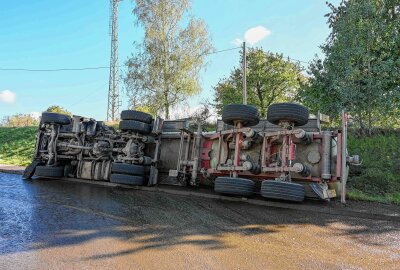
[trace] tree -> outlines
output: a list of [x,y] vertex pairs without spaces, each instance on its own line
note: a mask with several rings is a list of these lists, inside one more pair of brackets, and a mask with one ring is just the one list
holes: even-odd
[[29,114],[18,114],[10,116],[4,118],[4,122],[3,125],[7,127],[16,127],[33,126],[37,126],[39,123],[38,119]]
[[344,108],[354,116],[361,129],[368,127],[369,131],[375,125],[381,124],[391,118],[393,125],[400,117],[400,74],[399,70],[400,64],[400,29],[399,4],[398,0],[344,0],[337,8],[330,4],[331,12],[327,14],[328,22],[332,32],[325,43],[321,47],[325,55],[325,60],[315,59],[309,66],[310,84],[299,92],[300,100],[314,110],[321,109],[332,115],[338,114],[340,110]]
[[46,112],[50,112],[72,116],[72,114],[68,111],[62,107],[57,105],[53,105],[48,108],[47,108]]
[[[247,63],[247,103],[259,108],[260,113],[262,117],[266,116],[267,109],[270,104],[281,101],[289,101],[293,99],[297,91],[302,84],[306,83],[306,78],[301,74],[302,69],[299,65],[284,58],[283,55],[265,52],[260,48],[250,48],[246,57]],[[214,88],[215,92],[216,111],[221,112],[223,106],[232,103],[242,103],[242,67],[236,67],[227,78],[221,79]]]
[[[145,35],[142,43],[136,45],[137,51],[127,62],[128,71],[124,80],[130,100],[131,106],[144,108],[154,114],[160,111],[164,112],[166,118],[169,120],[171,107],[183,101],[188,97],[198,93],[201,89],[199,83],[199,73],[206,63],[205,55],[213,50],[205,23],[201,20],[188,15],[191,5],[190,0],[136,0],[136,6],[133,12],[137,17],[137,24],[144,27]],[[186,18],[188,22],[186,26],[182,27]]]

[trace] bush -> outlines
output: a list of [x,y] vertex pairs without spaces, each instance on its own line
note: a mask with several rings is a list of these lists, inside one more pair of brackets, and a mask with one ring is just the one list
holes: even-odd
[[349,189],[360,191],[367,195],[396,196],[400,193],[400,131],[375,130],[372,136],[361,136],[353,132],[349,132],[348,145],[349,154],[358,154],[362,160],[362,165],[357,167],[352,167],[350,171],[349,184]]

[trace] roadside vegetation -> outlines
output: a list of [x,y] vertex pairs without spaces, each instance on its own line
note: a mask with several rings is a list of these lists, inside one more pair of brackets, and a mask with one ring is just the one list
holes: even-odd
[[23,166],[28,165],[31,161],[34,150],[35,144],[35,135],[38,127],[34,127],[0,127],[0,164],[4,164],[17,165]]
[[368,136],[360,136],[351,131],[348,140],[348,152],[354,154],[359,154],[362,160],[362,166],[351,166],[348,186],[349,190],[348,195],[350,199],[384,202],[392,202],[400,205],[400,131],[386,130],[378,129],[380,130],[373,130],[372,135]]

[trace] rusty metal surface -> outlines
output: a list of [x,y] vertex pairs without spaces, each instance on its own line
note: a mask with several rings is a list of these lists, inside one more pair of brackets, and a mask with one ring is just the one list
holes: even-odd
[[[400,262],[400,227],[398,221],[383,220],[375,217],[367,218],[352,217],[336,213],[328,214],[252,205],[193,197],[104,187],[53,180],[23,181],[19,175],[0,174],[0,269],[284,269],[397,269]],[[376,205],[365,207],[366,211],[385,211],[384,206]]]

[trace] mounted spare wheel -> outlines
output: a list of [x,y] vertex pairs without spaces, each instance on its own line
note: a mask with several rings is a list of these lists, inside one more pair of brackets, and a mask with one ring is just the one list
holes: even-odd
[[124,174],[133,175],[144,175],[144,166],[132,164],[122,163],[113,163],[112,166],[112,170],[111,168],[112,173]]
[[125,110],[121,112],[121,119],[124,120],[134,120],[149,124],[151,124],[153,119],[151,115],[140,111],[132,110]]
[[280,181],[271,180],[267,180],[262,182],[261,188],[260,192],[263,197],[271,199],[276,199],[289,201],[300,202],[304,200],[305,196],[305,189],[303,185],[296,183]]
[[253,195],[255,188],[255,184],[252,180],[241,178],[221,177],[219,177],[215,179],[214,188],[215,192],[219,193],[228,194],[234,195],[249,196]]
[[120,122],[119,127],[121,130],[128,131],[132,131],[145,134],[149,134],[151,131],[151,127],[150,125],[139,121],[133,120],[123,120],[121,121]]
[[259,122],[259,113],[258,109],[254,107],[249,105],[239,104],[230,104],[225,106],[224,107],[222,113],[222,118],[223,122],[229,125],[234,125],[235,122],[240,122],[242,123],[244,127],[253,126],[257,125]]
[[268,121],[276,125],[278,125],[280,121],[285,121],[292,122],[296,126],[301,126],[307,124],[309,116],[309,110],[305,107],[301,105],[293,103],[276,103],[268,106],[267,119]]
[[70,124],[71,120],[69,116],[61,114],[54,113],[48,112],[43,112],[41,118],[41,122],[44,123],[48,123],[57,124],[66,125]]
[[110,178],[110,182],[123,184],[136,185],[143,185],[144,180],[143,176],[132,175],[118,174],[112,174]]
[[37,166],[35,170],[35,175],[41,177],[63,177],[64,175],[64,166]]

